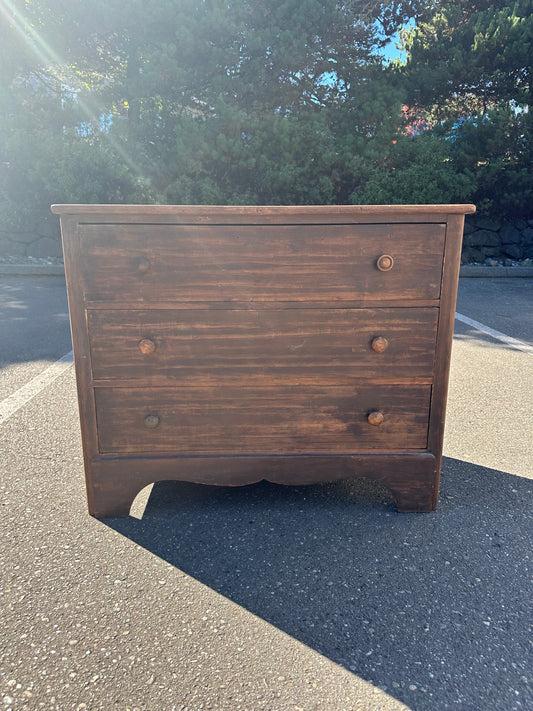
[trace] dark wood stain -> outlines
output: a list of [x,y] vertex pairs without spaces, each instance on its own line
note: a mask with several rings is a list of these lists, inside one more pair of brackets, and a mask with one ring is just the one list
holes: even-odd
[[[282,389],[218,386],[198,388],[193,387],[132,389],[128,388],[96,388],[95,392],[100,453],[171,453],[177,451],[183,455],[216,453],[220,454],[289,453],[352,453],[362,451],[424,449],[427,444],[427,424],[429,412],[430,386],[384,386],[328,387],[288,385]],[[367,422],[368,414],[375,410],[383,411],[384,421],[378,428]],[[143,420],[151,413],[159,418],[158,427],[147,428]]]
[[[172,384],[176,378],[199,385],[235,376],[242,380],[281,377],[320,383],[326,380],[349,382],[362,377],[390,378],[421,377],[431,378],[435,352],[438,309],[392,309],[289,310],[221,310],[211,311],[161,310],[107,311],[91,309],[87,312],[94,380],[117,379],[139,380],[153,384]],[[372,342],[381,337],[389,343],[381,354],[373,349]]]
[[265,479],[284,484],[316,483],[351,476],[368,476],[388,485],[400,511],[430,511],[437,505],[450,352],[464,215],[475,211],[471,205],[294,207],[102,206],[53,206],[61,221],[79,400],[89,511],[94,516],[127,515],[133,498],[144,485],[160,479],[176,479],[235,486]]
[[[353,300],[371,293],[377,301],[392,297],[404,299],[439,299],[445,228],[444,224],[426,225],[409,224],[394,226],[377,224],[353,226],[314,225],[310,226],[219,226],[215,228],[202,226],[80,225],[81,268],[85,295],[88,300],[112,302],[119,297],[136,305],[151,304],[154,300],[170,302],[211,301],[335,301]],[[394,267],[383,273],[376,264],[383,254],[394,255]]]

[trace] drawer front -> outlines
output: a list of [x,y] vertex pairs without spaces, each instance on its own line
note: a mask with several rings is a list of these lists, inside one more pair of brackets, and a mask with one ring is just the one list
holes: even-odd
[[99,449],[102,454],[139,454],[167,453],[177,455],[212,454],[245,454],[346,453],[424,449],[427,445],[427,432],[431,386],[376,386],[365,385],[358,387],[286,387],[282,389],[251,387],[216,387],[167,389],[95,388]]
[[80,224],[79,229],[83,286],[86,299],[92,302],[124,302],[137,305],[164,302],[337,301],[361,299],[376,301],[391,299],[439,299],[445,230],[444,224],[349,225],[205,226],[155,225],[94,225]]
[[233,310],[87,310],[91,350],[91,360],[94,379],[119,379],[172,382],[176,380],[198,384],[224,379],[255,378],[269,381],[273,378],[293,378],[300,382],[349,380],[357,377],[396,378],[409,377],[432,378],[438,310],[434,308],[384,308],[380,309]]

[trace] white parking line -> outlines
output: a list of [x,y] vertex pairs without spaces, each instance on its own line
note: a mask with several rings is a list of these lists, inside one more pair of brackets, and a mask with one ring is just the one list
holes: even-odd
[[0,425],[4,422],[16,412],[55,380],[67,369],[73,364],[73,352],[70,351],[12,394],[0,402]]
[[533,346],[530,345],[518,339],[511,337],[484,324],[474,320],[460,313],[456,312],[454,317],[458,320],[508,345],[510,345],[530,355],[533,355]]

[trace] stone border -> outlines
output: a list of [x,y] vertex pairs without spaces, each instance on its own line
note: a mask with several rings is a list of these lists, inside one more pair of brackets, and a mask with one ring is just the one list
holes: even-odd
[[509,222],[499,222],[487,218],[475,216],[466,216],[462,252],[462,260],[463,264],[482,263],[486,262],[489,267],[491,259],[503,260],[505,266],[511,266],[511,261],[519,261],[533,258],[533,219],[521,219]]
[[512,266],[490,266],[469,264],[465,264],[460,266],[460,278],[508,278],[512,277],[533,278],[533,266],[524,266],[520,265]]

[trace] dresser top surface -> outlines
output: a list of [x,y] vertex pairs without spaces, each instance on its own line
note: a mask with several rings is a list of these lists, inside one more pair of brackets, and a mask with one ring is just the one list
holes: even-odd
[[174,218],[180,222],[189,219],[211,221],[233,219],[237,221],[245,222],[250,219],[268,222],[278,219],[307,220],[312,219],[320,222],[337,221],[341,219],[359,221],[367,217],[382,217],[385,221],[394,218],[406,219],[426,217],[430,222],[451,214],[474,214],[476,207],[470,204],[400,205],[358,205],[262,206],[175,205],[144,205],[90,204],[55,204],[50,207],[52,212],[59,215],[76,215],[87,220],[116,217],[138,216],[140,220],[163,218]]

